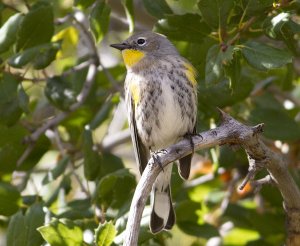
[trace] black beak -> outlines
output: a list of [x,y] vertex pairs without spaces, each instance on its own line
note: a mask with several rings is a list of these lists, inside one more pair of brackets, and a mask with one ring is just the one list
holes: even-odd
[[110,46],[117,49],[122,51],[122,50],[126,49],[130,49],[131,47],[131,45],[124,43],[120,43],[122,44],[111,44]]

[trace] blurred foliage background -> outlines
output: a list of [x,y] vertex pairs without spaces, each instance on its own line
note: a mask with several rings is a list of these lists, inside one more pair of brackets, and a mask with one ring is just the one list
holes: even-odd
[[[217,106],[229,112],[233,117],[249,125],[265,122],[264,142],[275,152],[281,153],[296,182],[300,184],[300,61],[299,57],[300,19],[300,0],[272,0],[107,0],[2,0],[0,6],[0,245],[7,245],[100,245],[121,244],[131,201],[138,177],[128,128],[123,96],[123,83],[126,72],[119,53],[110,48],[108,44],[122,41],[134,31],[151,30],[165,34],[175,45],[183,56],[190,60],[198,72],[199,107],[198,114],[198,132],[210,129],[218,123]],[[172,182],[172,193],[176,208],[177,224],[171,231],[153,235],[148,231],[149,208],[145,208],[138,245],[283,245],[285,238],[285,219],[280,192],[274,186],[265,186],[257,192],[248,184],[243,191],[238,191],[237,187],[247,172],[248,164],[244,151],[226,146],[218,147],[209,150],[198,152],[193,161],[192,176],[189,181],[183,182],[174,167]],[[262,171],[257,178],[263,178],[268,172]]]

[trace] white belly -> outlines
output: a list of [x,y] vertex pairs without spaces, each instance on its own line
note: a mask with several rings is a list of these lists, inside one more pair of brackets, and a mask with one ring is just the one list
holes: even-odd
[[160,120],[160,128],[154,126],[154,130],[152,134],[152,138],[154,145],[154,150],[157,149],[165,148],[175,143],[187,133],[191,127],[190,120],[186,117],[182,118],[180,105],[174,98],[172,90],[169,85],[164,87],[166,88],[162,90],[162,95],[164,99],[164,103],[161,107],[158,116]]

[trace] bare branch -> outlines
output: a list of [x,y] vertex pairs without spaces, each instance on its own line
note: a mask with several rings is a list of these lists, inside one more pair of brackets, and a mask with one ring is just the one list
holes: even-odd
[[[253,128],[242,124],[220,110],[222,121],[220,126],[216,128],[199,134],[193,137],[194,146],[196,150],[208,148],[218,145],[228,144],[233,145],[238,144],[244,148],[248,156],[250,165],[249,170],[250,174],[247,175],[245,182],[252,179],[257,169],[266,168],[275,184],[280,191],[284,200],[285,208],[300,211],[300,191],[292,178],[280,156],[274,153],[259,139],[258,134],[262,129],[262,124]],[[160,166],[155,163],[153,159],[150,159],[137,186],[131,205],[123,245],[129,246],[133,246],[137,245],[139,231],[142,214],[153,184],[156,178],[161,170]],[[165,150],[166,152],[158,154],[162,165],[164,167],[178,159],[179,159],[193,152],[192,151],[189,140],[183,140]],[[293,228],[288,229],[289,234]],[[296,223],[292,223],[291,228]]]
[[259,191],[265,183],[266,184],[271,184],[273,183],[272,179],[270,175],[267,175],[267,176],[263,178],[258,180],[254,180],[250,182],[251,185],[254,189],[254,193],[260,192]]

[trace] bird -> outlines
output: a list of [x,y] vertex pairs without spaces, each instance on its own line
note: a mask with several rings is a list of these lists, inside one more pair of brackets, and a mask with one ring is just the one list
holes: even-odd
[[[181,56],[173,44],[164,35],[150,31],[143,31],[134,34],[121,43],[115,44],[111,44],[111,47],[120,50],[127,70],[124,86],[126,107],[128,115],[128,119],[134,150],[140,173],[142,174],[147,164],[150,157],[158,157],[157,153],[162,150],[184,138],[191,136],[196,133],[197,103],[197,74],[196,70],[188,60]],[[150,221],[149,226],[152,233],[155,234],[163,230],[170,230],[175,223],[176,218],[172,201],[170,184],[172,171],[172,164],[169,164],[160,172],[153,185],[150,199],[151,209]],[[192,154],[180,159],[178,166],[178,172],[183,179],[188,179],[190,173]]]

